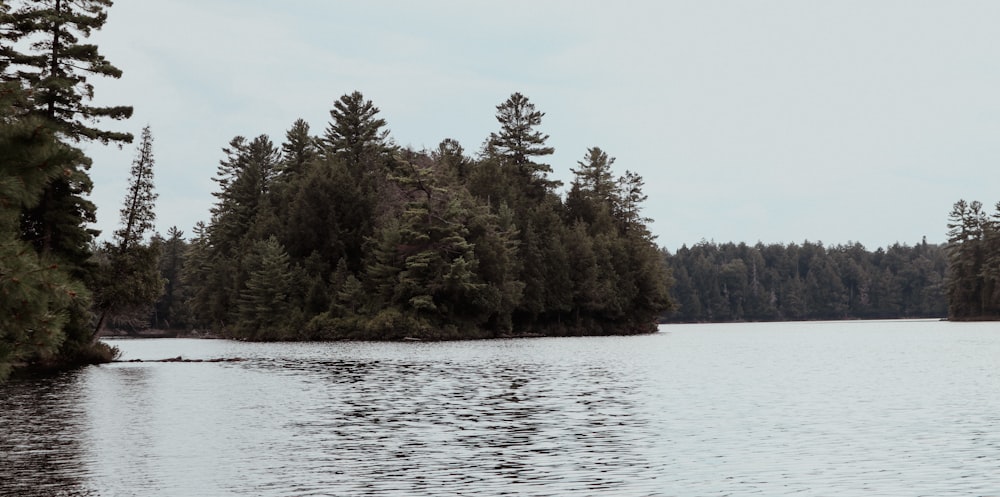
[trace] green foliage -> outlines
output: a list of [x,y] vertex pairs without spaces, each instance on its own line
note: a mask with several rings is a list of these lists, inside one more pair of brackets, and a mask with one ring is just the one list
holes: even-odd
[[949,217],[949,239],[947,248],[949,273],[946,283],[949,318],[959,320],[984,319],[1000,319],[1000,202],[996,205],[994,213],[988,216],[980,202],[956,201]]
[[155,202],[157,195],[153,189],[154,165],[151,130],[148,126],[143,129],[141,141],[132,167],[127,191],[120,214],[121,226],[115,232],[114,243],[105,243],[95,254],[90,288],[94,288],[95,307],[99,314],[94,336],[98,334],[109,318],[127,318],[128,324],[139,327],[147,327],[153,305],[162,293],[164,284],[159,268],[160,244],[145,244],[145,236],[153,227],[155,219]]
[[492,337],[523,333],[570,334],[650,332],[658,315],[672,306],[667,290],[671,279],[641,215],[642,179],[631,173],[616,179],[611,172],[612,159],[597,147],[590,149],[570,195],[580,198],[582,207],[569,207],[553,190],[559,183],[546,178],[552,167],[537,161],[553,152],[537,129],[543,114],[518,93],[496,108],[500,131],[491,135],[479,159],[466,157],[460,143],[445,139],[433,152],[395,148],[377,108],[357,91],[335,102],[331,121],[322,138],[310,137],[307,124],[298,120],[288,132],[280,154],[265,145],[256,154],[242,137],[231,141],[216,177],[219,189],[210,225],[198,227],[185,255],[181,281],[195,327],[210,327],[221,333],[248,339],[444,339]]
[[153,244],[161,254],[159,260],[159,270],[164,286],[162,294],[155,304],[152,327],[160,329],[185,329],[193,321],[190,310],[187,304],[187,287],[182,279],[182,270],[187,260],[189,245],[183,238],[184,233],[175,226],[168,229],[166,239],[156,235],[153,239]]
[[301,323],[288,323],[290,316],[290,306],[289,295],[293,278],[289,256],[274,236],[255,243],[251,249],[251,257],[247,264],[249,276],[240,292],[238,302],[238,319],[235,332],[240,336],[257,339],[265,339],[280,336],[284,325]]
[[155,244],[136,244],[123,251],[120,246],[105,244],[95,252],[93,260],[96,267],[92,272],[90,285],[94,289],[94,307],[100,313],[99,322],[93,333],[98,333],[108,319],[120,319],[132,326],[142,328],[148,327],[154,304],[163,293],[164,281],[159,268],[160,251],[161,247]]
[[[96,140],[106,144],[110,142],[132,142],[132,134],[98,129],[87,124],[101,118],[126,119],[132,115],[133,107],[125,106],[100,107],[87,104],[94,96],[94,87],[87,79],[93,75],[120,78],[122,72],[101,55],[96,45],[81,42],[96,30],[101,29],[107,20],[106,9],[112,5],[112,0],[34,0],[10,3],[21,5],[3,16],[3,43],[0,55],[5,61],[5,78],[18,80],[32,90],[32,98],[27,107],[30,114],[42,116],[63,134],[75,140]],[[28,48],[27,52],[18,51],[22,47]]]
[[[89,303],[89,295],[81,283],[50,257],[42,256],[30,245],[17,238],[17,223],[21,210],[38,202],[47,183],[64,172],[59,163],[79,158],[79,151],[58,142],[53,131],[41,119],[33,118],[16,119],[5,113],[0,125],[0,195],[0,381],[5,380],[15,366],[54,359],[66,339],[65,328],[72,323],[74,313],[83,315]],[[5,111],[18,93],[15,86],[7,84],[0,89],[2,107]]]
[[664,256],[677,281],[672,291],[679,305],[668,320],[685,322],[746,321],[943,317],[946,313],[943,284],[947,257],[943,247],[923,242],[913,247],[898,244],[871,252],[858,243],[827,248],[821,244],[806,241],[802,245],[713,243],[703,242]]
[[540,124],[545,113],[536,110],[534,104],[526,97],[519,93],[514,93],[504,102],[496,107],[497,111],[496,116],[501,128],[498,132],[492,133],[486,143],[485,156],[497,159],[500,165],[515,182],[514,193],[538,200],[560,185],[558,181],[548,180],[547,175],[553,171],[550,165],[534,161],[534,159],[553,154],[555,149],[544,144],[549,136],[535,129]]
[[356,91],[349,95],[345,95],[336,101],[330,114],[333,121],[329,123],[322,142],[324,152],[329,156],[342,160],[357,179],[361,179],[377,173],[391,151],[392,147],[388,139],[388,133],[385,120],[377,117],[380,111],[370,100],[366,100],[360,92]]
[[158,196],[154,190],[154,166],[155,162],[152,151],[153,139],[149,125],[142,132],[140,144],[130,172],[127,194],[120,212],[121,227],[114,233],[116,244],[123,250],[128,250],[132,246],[143,242],[145,234],[154,229],[155,215],[155,202]]
[[95,285],[101,278],[92,259],[93,240],[97,233],[87,225],[95,222],[95,207],[86,197],[93,187],[87,171],[92,163],[81,151],[63,142],[93,140],[103,143],[132,141],[131,134],[99,129],[91,125],[103,118],[123,119],[132,115],[131,107],[102,107],[90,105],[95,90],[88,79],[97,76],[119,77],[122,73],[101,56],[96,46],[80,41],[103,26],[111,0],[39,0],[31,1],[0,2],[0,188],[0,378],[6,375],[13,365],[62,366],[109,360],[116,351],[93,342],[90,292],[83,284]]

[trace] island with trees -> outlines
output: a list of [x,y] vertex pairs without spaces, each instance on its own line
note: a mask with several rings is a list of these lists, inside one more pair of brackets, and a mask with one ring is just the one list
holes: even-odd
[[163,325],[195,327],[229,337],[259,340],[404,339],[455,339],[534,335],[630,334],[651,332],[660,314],[670,309],[669,276],[642,212],[643,178],[629,171],[616,177],[612,157],[596,146],[587,150],[573,171],[573,181],[563,199],[544,159],[554,152],[538,128],[544,115],[523,94],[515,93],[495,108],[499,129],[490,135],[475,158],[468,156],[458,142],[446,138],[433,151],[396,147],[376,106],[357,91],[335,100],[327,128],[317,136],[303,120],[293,122],[280,146],[264,135],[251,139],[237,136],[228,143],[214,179],[219,186],[209,222],[197,225],[189,244],[176,229],[156,241],[164,253],[162,267],[170,285],[155,314]]
[[77,145],[84,141],[123,146],[133,141],[132,134],[98,127],[101,121],[129,119],[131,106],[93,107],[93,77],[120,77],[122,73],[86,38],[105,24],[110,0],[0,2],[0,336],[0,380],[18,368],[60,367],[110,361],[116,351],[96,339],[105,326],[156,324],[208,329],[222,336],[259,340],[340,339],[456,339],[521,335],[622,334],[651,332],[660,313],[670,308],[669,275],[640,210],[645,197],[641,177],[628,171],[617,177],[611,169],[614,159],[595,146],[584,153],[565,199],[543,159],[554,152],[538,128],[544,114],[518,92],[497,107],[499,126],[474,160],[454,140],[444,140],[436,150],[417,151],[395,146],[377,107],[357,91],[335,100],[328,128],[314,137],[305,121],[295,121],[279,147],[266,136],[233,139],[226,148],[215,179],[219,185],[209,223],[197,225],[189,243],[177,227],[148,239],[154,227],[153,139],[150,127],[143,130],[121,211],[121,227],[102,243],[92,226],[97,210],[89,200],[92,162]]

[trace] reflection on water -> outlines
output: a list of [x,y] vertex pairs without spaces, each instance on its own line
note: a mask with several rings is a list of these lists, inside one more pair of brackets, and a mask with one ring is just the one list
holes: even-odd
[[81,458],[85,452],[83,434],[86,423],[85,407],[81,405],[82,387],[79,373],[69,373],[52,378],[36,381],[15,381],[0,387],[0,495],[79,496],[100,495],[87,487],[85,462]]
[[439,343],[258,344],[222,341],[172,340],[115,342],[129,358],[246,358],[236,363],[126,363],[90,368],[55,378],[15,382],[0,388],[0,495],[39,496],[580,495],[989,495],[1000,487],[1000,334],[989,326],[922,322],[670,326],[652,336]]

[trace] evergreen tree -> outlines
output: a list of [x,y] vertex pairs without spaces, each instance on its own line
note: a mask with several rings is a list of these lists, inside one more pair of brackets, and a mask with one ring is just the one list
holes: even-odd
[[384,119],[377,117],[380,111],[370,100],[366,100],[360,92],[356,91],[348,95],[344,95],[334,103],[334,107],[330,112],[332,120],[325,132],[323,142],[325,153],[343,160],[354,175],[359,179],[377,172],[381,167],[392,147],[388,137],[389,133]]
[[651,219],[640,216],[641,204],[649,198],[643,191],[644,181],[640,175],[627,170],[624,175],[618,179],[618,195],[615,212],[623,232],[632,229],[644,230],[646,225]]
[[249,277],[240,293],[238,301],[238,318],[235,331],[240,337],[256,339],[271,339],[280,338],[299,323],[289,323],[289,293],[291,289],[293,274],[288,255],[274,236],[265,240],[256,242],[252,248],[253,260],[249,262]]
[[[60,132],[75,140],[96,140],[106,144],[110,142],[132,142],[131,134],[98,129],[87,124],[101,118],[126,119],[132,116],[132,106],[102,107],[89,105],[94,95],[94,86],[87,80],[91,75],[120,78],[122,72],[101,55],[96,45],[82,42],[82,38],[88,38],[93,32],[102,28],[107,20],[106,9],[112,6],[112,0],[33,0],[4,16],[6,23],[2,32],[6,42],[0,54],[8,63],[6,79],[15,79],[33,89],[29,113],[42,116],[54,123]],[[26,53],[18,52],[17,47],[30,48]]]
[[152,150],[153,139],[149,125],[143,129],[137,155],[132,165],[128,187],[128,192],[123,207],[120,211],[120,218],[121,226],[114,234],[117,247],[121,251],[126,251],[131,247],[142,243],[145,234],[149,232],[154,228],[155,216],[155,202],[158,197],[154,190],[154,169],[155,161]]
[[162,292],[163,284],[159,269],[159,246],[144,243],[145,235],[154,228],[156,194],[154,190],[153,177],[154,158],[152,148],[153,137],[148,126],[143,129],[141,141],[132,167],[126,196],[120,211],[121,227],[115,231],[114,243],[106,243],[97,256],[97,269],[94,274],[95,302],[99,316],[94,332],[94,338],[101,330],[110,315],[137,312],[148,317],[146,310],[151,308]]
[[184,232],[173,225],[167,232],[167,237],[163,239],[157,235],[154,239],[157,248],[161,255],[159,269],[164,286],[163,292],[155,305],[154,327],[165,329],[178,329],[186,327],[190,322],[190,316],[185,304],[187,289],[186,285],[182,278],[182,271],[187,259],[188,245],[184,239]]
[[949,317],[956,319],[979,319],[999,312],[1000,308],[994,308],[992,304],[992,294],[996,287],[994,278],[987,278],[991,273],[988,262],[999,247],[990,247],[988,241],[995,240],[995,228],[979,201],[968,202],[961,200],[956,202],[949,216],[948,231],[949,278],[947,284],[947,291],[949,306]]
[[611,171],[611,165],[615,162],[613,157],[609,158],[606,152],[597,147],[591,147],[583,161],[578,161],[579,168],[572,170],[574,177],[566,197],[566,210],[569,222],[580,220],[587,224],[589,232],[594,234],[612,229],[611,222],[611,215],[615,208],[618,196],[618,187]]
[[517,181],[520,190],[530,198],[539,199],[559,186],[560,182],[547,179],[547,175],[552,172],[551,166],[544,163],[536,162],[536,158],[547,156],[554,153],[555,149],[544,144],[549,136],[536,129],[541,123],[545,113],[536,110],[534,104],[526,97],[517,91],[497,107],[496,117],[501,127],[499,131],[491,134],[486,144],[486,155],[498,158],[504,168],[512,172]]
[[[124,119],[131,115],[132,109],[126,106],[103,107],[90,105],[95,90],[89,78],[93,76],[120,77],[121,72],[101,56],[97,47],[81,41],[103,26],[107,19],[105,9],[113,3],[109,0],[38,0],[19,3],[18,8],[9,8],[5,3],[0,20],[0,78],[26,90],[28,96],[17,106],[19,115],[42,117],[62,137],[73,141],[89,140],[122,143],[131,141],[131,134],[100,129],[90,124],[103,118]],[[39,201],[23,210],[20,217],[20,238],[28,242],[45,257],[67,269],[71,278],[77,280],[90,280],[92,242],[97,233],[86,225],[95,222],[95,206],[85,198],[93,188],[88,173],[91,161],[80,153],[58,163],[62,173],[48,182]],[[70,312],[63,330],[67,337],[59,354],[61,359],[79,358],[99,350],[91,341],[90,311],[85,307],[76,305]]]
[[212,210],[212,222],[210,228],[213,246],[222,256],[235,257],[254,240],[247,237],[254,233],[261,213],[268,213],[267,196],[278,173],[280,152],[266,135],[261,135],[249,142],[242,136],[234,137],[223,151],[227,156],[219,165],[214,181],[219,184],[219,191],[212,193],[218,199]]
[[466,333],[481,326],[497,311],[500,303],[499,292],[478,275],[479,262],[469,238],[468,226],[476,212],[469,195],[460,187],[444,188],[447,178],[440,175],[446,168],[436,169],[410,161],[400,161],[393,179],[408,199],[400,221],[390,223],[379,232],[382,242],[370,271],[377,294],[381,296],[381,307],[395,308],[409,319],[409,326],[418,330],[442,330],[451,326],[461,327]]
[[[378,117],[380,110],[359,92],[355,91],[338,99],[330,113],[332,120],[325,131],[322,144],[325,158],[318,167],[331,168],[329,172],[341,184],[336,188],[344,191],[329,193],[338,197],[329,208],[336,213],[330,217],[337,220],[337,244],[342,246],[353,273],[361,270],[365,242],[374,234],[375,219],[390,207],[383,204],[393,201],[381,194],[387,181],[387,175],[392,166],[392,157],[395,147],[391,142],[385,120]],[[341,180],[343,170],[350,176]]]
[[442,165],[453,174],[456,179],[463,182],[466,182],[471,172],[472,164],[468,157],[465,156],[464,149],[459,142],[450,138],[448,138],[439,143],[438,148],[433,152],[432,157],[433,161]]
[[47,184],[63,172],[59,164],[80,161],[81,152],[58,141],[51,127],[43,119],[17,116],[13,108],[18,99],[24,96],[17,84],[0,84],[0,165],[0,237],[0,382],[4,381],[15,366],[53,359],[66,339],[65,329],[76,316],[84,315],[89,304],[89,295],[81,283],[50,257],[37,253],[33,247],[17,238],[18,219],[23,208],[30,207],[39,201]]
[[[3,79],[17,81],[30,91],[31,98],[24,107],[24,112],[42,117],[52,123],[62,136],[75,140],[96,140],[103,143],[131,142],[132,134],[100,129],[86,124],[104,118],[125,119],[131,116],[133,108],[126,106],[103,107],[88,105],[94,94],[94,86],[87,80],[91,75],[119,78],[122,72],[108,62],[93,44],[82,43],[81,39],[100,29],[107,20],[106,8],[112,5],[111,0],[38,0],[25,3],[2,17],[5,22],[0,31],[4,41],[0,55],[7,62]],[[91,254],[85,249],[97,232],[86,228],[86,224],[95,222],[95,206],[84,198],[91,192],[92,184],[86,172],[90,165],[90,160],[78,160],[63,165],[67,173],[52,180],[38,205],[24,213],[22,224],[22,237],[46,253],[52,252],[70,264],[82,267]],[[27,52],[18,51],[19,47],[27,47]]]
[[942,287],[946,264],[944,247],[925,243],[912,247],[898,244],[871,252],[856,243],[826,248],[822,244],[807,241],[801,245],[758,244],[752,247],[742,244],[727,243],[719,245],[703,242],[691,248],[684,247],[675,254],[663,254],[678,281],[672,292],[680,307],[669,319],[680,321],[721,321],[742,320],[763,321],[807,319],[941,317],[945,315]]
[[293,179],[304,172],[307,167],[314,161],[318,153],[316,139],[310,135],[310,126],[302,119],[297,119],[286,133],[286,139],[281,148],[281,173],[286,181]]
[[615,157],[609,157],[606,152],[597,147],[590,147],[584,160],[576,162],[580,168],[571,170],[574,174],[573,186],[576,186],[595,202],[609,204],[616,198],[618,189],[612,171],[612,167],[615,161]]
[[184,303],[190,311],[194,326],[219,329],[225,325],[229,312],[233,275],[233,269],[229,258],[220,255],[212,244],[208,226],[199,221],[193,228],[193,235],[185,255],[185,261],[181,274],[181,280],[187,291]]

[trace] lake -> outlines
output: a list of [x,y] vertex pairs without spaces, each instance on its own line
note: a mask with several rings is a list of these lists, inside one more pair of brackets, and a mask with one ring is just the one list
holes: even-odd
[[1000,323],[953,323],[934,321],[854,321],[662,326],[659,333],[635,337],[551,338],[434,343],[252,343],[217,340],[109,340],[129,359],[160,359],[179,356],[192,359],[243,358],[239,363],[119,363],[87,368],[50,378],[15,381],[0,387],[0,496],[62,496],[420,496],[463,495],[488,496],[711,496],[740,495],[935,496],[1000,495]]

